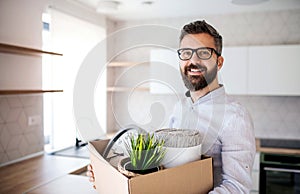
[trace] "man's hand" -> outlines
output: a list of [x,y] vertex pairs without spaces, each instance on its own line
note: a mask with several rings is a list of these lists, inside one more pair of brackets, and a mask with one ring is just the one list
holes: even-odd
[[96,186],[94,185],[95,179],[93,171],[93,168],[91,164],[90,163],[87,167],[87,171],[86,175],[89,177],[89,181],[93,183],[93,188],[96,189]]

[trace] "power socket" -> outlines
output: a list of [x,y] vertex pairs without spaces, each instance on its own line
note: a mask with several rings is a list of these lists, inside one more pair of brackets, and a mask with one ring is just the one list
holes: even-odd
[[41,116],[39,115],[34,115],[36,116],[32,116],[28,117],[28,126],[32,126],[41,124]]

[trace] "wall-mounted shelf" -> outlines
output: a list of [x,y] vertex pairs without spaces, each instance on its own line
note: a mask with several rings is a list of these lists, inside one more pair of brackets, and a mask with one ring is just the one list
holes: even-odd
[[127,87],[107,87],[107,91],[110,92],[127,92],[135,90],[136,91],[149,91],[151,90],[147,87],[139,87],[135,88]]
[[0,90],[0,95],[5,95],[20,94],[25,94],[40,93],[50,93],[59,92],[63,92],[63,90]]
[[64,54],[58,53],[47,51],[42,50],[26,47],[20,46],[7,44],[1,43],[0,44],[0,52],[7,53],[19,54],[28,55],[40,55],[44,54],[55,55],[61,56]]

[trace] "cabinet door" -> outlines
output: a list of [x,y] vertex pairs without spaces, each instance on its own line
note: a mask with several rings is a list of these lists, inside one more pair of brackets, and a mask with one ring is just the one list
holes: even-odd
[[229,94],[247,94],[247,79],[248,73],[247,75],[248,57],[248,48],[246,47],[225,47],[222,56],[224,57],[224,61],[223,66],[220,71],[219,77],[220,83],[224,84],[226,92]]
[[300,75],[299,77],[300,67],[299,57],[300,51],[300,45],[281,45],[279,46],[271,46],[249,47],[249,79],[248,84],[249,94],[268,95],[300,95]]

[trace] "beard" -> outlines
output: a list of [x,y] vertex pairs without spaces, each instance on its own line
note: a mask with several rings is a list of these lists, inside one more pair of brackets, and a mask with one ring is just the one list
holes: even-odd
[[[183,81],[187,89],[191,91],[196,91],[201,90],[206,87],[216,78],[217,74],[217,65],[216,63],[212,70],[209,71],[208,72],[206,67],[198,64],[190,64],[190,65],[184,68],[184,72],[181,70],[180,70]],[[202,74],[196,76],[188,75],[188,71],[193,68],[201,69],[202,70]]]

